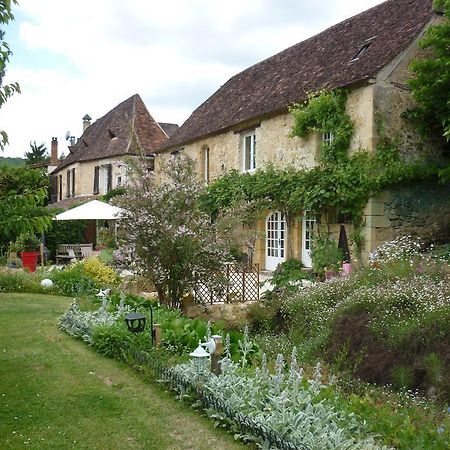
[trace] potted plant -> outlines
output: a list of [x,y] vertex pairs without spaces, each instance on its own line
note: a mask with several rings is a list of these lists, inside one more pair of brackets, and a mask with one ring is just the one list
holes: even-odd
[[39,253],[40,240],[32,233],[22,233],[16,241],[17,247],[21,252],[21,256],[22,262],[24,268],[28,268],[33,273],[36,269]]
[[317,235],[313,238],[311,254],[314,272],[325,279],[329,279],[338,274],[344,259],[344,256],[342,251],[337,245],[334,239],[328,235]]

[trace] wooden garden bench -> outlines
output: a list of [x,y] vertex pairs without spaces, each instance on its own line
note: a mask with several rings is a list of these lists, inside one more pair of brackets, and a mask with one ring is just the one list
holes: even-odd
[[89,257],[93,252],[93,243],[89,244],[59,244],[58,247],[56,257],[56,264],[61,263],[59,262],[64,260],[69,261],[73,259],[83,259]]

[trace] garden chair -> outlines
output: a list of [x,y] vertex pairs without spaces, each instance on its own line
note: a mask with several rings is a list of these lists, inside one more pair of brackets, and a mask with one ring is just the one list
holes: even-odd
[[88,248],[84,248],[82,246],[80,250],[82,258],[85,259],[89,257],[94,253],[92,249]]

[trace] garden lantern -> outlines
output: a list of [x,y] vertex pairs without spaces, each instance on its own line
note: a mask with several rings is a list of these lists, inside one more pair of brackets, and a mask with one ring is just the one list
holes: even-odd
[[145,328],[146,320],[146,316],[143,314],[136,312],[132,313],[130,313],[125,316],[125,321],[127,325],[127,327],[129,331],[134,333],[138,333],[142,332]]
[[[127,314],[124,319],[127,325],[127,327],[130,332],[137,333],[144,331],[146,322],[146,316],[143,314],[136,311],[137,307],[136,306],[135,312]],[[148,307],[150,310],[151,331],[150,334],[152,347],[154,343],[153,310],[151,305],[146,305],[144,304],[139,306]]]
[[194,366],[195,372],[199,375],[203,374],[206,370],[209,362],[210,355],[203,347],[199,340],[199,345],[194,351],[190,353],[190,356]]

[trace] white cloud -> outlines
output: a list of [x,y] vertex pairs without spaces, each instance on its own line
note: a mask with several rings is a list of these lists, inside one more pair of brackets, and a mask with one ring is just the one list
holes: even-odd
[[[137,92],[141,95],[155,120],[182,123],[196,107],[233,75],[248,66],[306,38],[339,21],[381,2],[381,0],[324,0],[319,3],[315,0],[229,0],[225,3],[211,0],[127,0],[79,0],[75,2],[63,2],[59,0],[22,0],[16,12],[20,32],[18,41],[9,41],[14,51],[34,56],[16,63],[13,56],[5,81],[19,81],[23,93],[10,99],[0,111],[1,128],[8,131],[11,146],[4,152],[4,156],[21,155],[26,151],[30,140],[44,141],[49,148],[51,136],[56,136],[61,140],[68,129],[76,136],[81,135],[83,115],[87,112],[96,120],[117,104]],[[40,68],[35,65],[36,56],[42,58]],[[42,61],[49,62],[49,67],[42,69]]]

